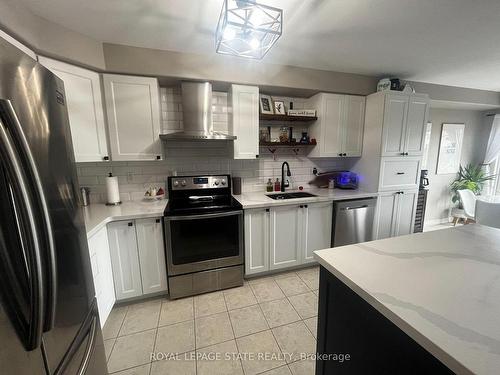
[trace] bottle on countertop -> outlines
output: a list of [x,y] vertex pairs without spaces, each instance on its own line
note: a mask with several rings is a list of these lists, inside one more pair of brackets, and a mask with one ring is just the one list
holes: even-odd
[[274,191],[278,192],[281,191],[281,185],[279,179],[280,178],[277,178],[274,184]]
[[273,181],[272,183],[271,178],[269,178],[267,183],[266,186],[266,191],[269,192],[273,192]]

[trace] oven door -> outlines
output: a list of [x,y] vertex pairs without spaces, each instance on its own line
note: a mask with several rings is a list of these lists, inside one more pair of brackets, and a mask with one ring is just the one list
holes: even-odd
[[183,216],[168,216],[164,218],[165,232],[165,240],[168,275],[171,276],[243,264],[243,210],[226,212]]

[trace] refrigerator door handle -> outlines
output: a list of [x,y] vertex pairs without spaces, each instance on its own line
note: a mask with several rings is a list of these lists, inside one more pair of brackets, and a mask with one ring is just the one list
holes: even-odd
[[47,300],[45,303],[45,314],[43,326],[43,331],[48,331],[52,329],[54,325],[57,299],[57,268],[55,246],[52,227],[46,198],[42,186],[41,180],[32,154],[20,123],[10,100],[0,99],[0,111],[5,119],[18,144],[19,152],[21,152],[27,169],[31,178],[32,191],[35,195],[35,199],[38,204],[39,219],[42,223],[42,230],[44,233],[40,236],[44,245],[44,249],[41,253],[47,266],[49,274],[47,278],[48,283],[47,296]]
[[14,143],[8,130],[5,126],[3,112],[0,111],[0,156],[6,169],[14,190],[13,194],[19,198],[12,204],[19,210],[18,215],[19,225],[26,249],[26,264],[29,274],[29,315],[25,337],[20,337],[27,351],[36,349],[40,346],[43,329],[44,317],[44,294],[42,260],[40,245],[40,240],[37,229],[36,219],[33,206],[32,197],[29,193],[27,179],[23,171],[21,162],[17,153],[16,154]]
[[80,368],[77,374],[80,375],[85,375],[91,358],[95,347],[95,340],[97,332],[97,327],[98,321],[97,316],[93,316],[92,321],[89,332],[89,338],[85,352],[82,361]]

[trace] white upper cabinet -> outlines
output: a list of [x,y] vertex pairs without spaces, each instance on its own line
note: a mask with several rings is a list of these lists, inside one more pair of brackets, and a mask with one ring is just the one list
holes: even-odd
[[383,116],[382,147],[382,156],[399,156],[403,155],[418,156],[422,155],[423,149],[423,134],[428,115],[429,107],[429,101],[427,95],[409,94],[397,92],[390,92],[385,95],[385,104]]
[[161,142],[159,136],[161,127],[160,120],[159,88],[157,78],[104,74],[103,79],[112,159],[116,161],[151,160],[158,160],[162,158]]
[[360,157],[362,153],[363,136],[365,109],[365,105],[366,101],[365,97],[359,96],[346,96],[345,103],[345,118],[343,130],[343,140],[341,150],[342,153],[349,157]]
[[161,292],[167,290],[167,278],[165,258],[165,252],[163,238],[163,228],[160,218],[149,218],[145,219],[135,220],[140,265],[142,280],[142,286],[143,294],[147,294]]
[[365,98],[360,96],[355,96],[321,93],[311,98],[309,105],[317,110],[318,120],[309,126],[310,138],[316,138],[318,145],[313,148],[309,156],[314,157],[332,157],[361,156],[363,135],[365,102]]
[[303,218],[303,236],[302,234],[303,244],[302,263],[314,262],[313,253],[314,251],[331,247],[331,241],[333,206],[333,202],[324,202],[322,203],[313,203],[304,205]]
[[424,139],[424,134],[429,112],[429,101],[427,96],[411,95],[409,99],[409,103],[407,119],[405,151],[411,156],[419,156],[423,155]]
[[382,137],[382,156],[399,156],[403,154],[405,144],[405,131],[408,106],[408,96],[400,93],[391,93],[386,95],[385,101],[383,130]]
[[238,138],[233,141],[234,149],[234,159],[256,159],[259,155],[259,91],[258,87],[252,86],[236,85],[232,85],[228,97],[228,105],[232,106],[232,115],[229,116],[229,122],[228,126],[229,134],[236,136]]
[[108,146],[107,141],[101,90],[100,78],[98,73],[59,61],[40,56],[39,62],[50,70],[64,82],[67,106],[75,158],[75,162],[93,162],[109,160]]

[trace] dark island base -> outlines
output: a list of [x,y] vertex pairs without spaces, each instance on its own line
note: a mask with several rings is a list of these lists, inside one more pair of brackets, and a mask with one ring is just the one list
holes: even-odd
[[[317,351],[319,355],[331,354],[331,360],[316,360],[316,375],[353,374],[453,374],[453,372],[390,321],[363,299],[323,267],[321,267],[320,276],[318,330]],[[339,362],[338,358],[344,358],[343,362]]]

